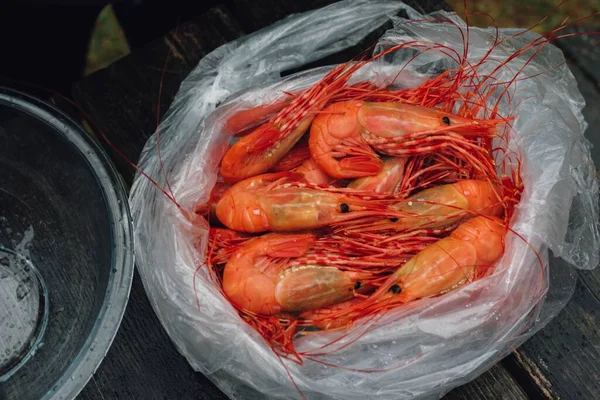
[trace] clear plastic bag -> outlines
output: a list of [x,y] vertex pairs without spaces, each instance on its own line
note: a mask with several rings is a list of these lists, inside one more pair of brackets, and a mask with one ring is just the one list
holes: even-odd
[[[522,152],[524,191],[511,227],[526,241],[509,232],[507,250],[492,275],[437,298],[423,300],[389,313],[376,325],[338,341],[338,346],[357,340],[323,360],[344,368],[327,367],[307,360],[302,366],[286,361],[289,373],[304,396],[313,399],[391,399],[436,397],[475,378],[548,323],[569,301],[576,279],[575,268],[593,269],[599,261],[598,190],[588,141],[582,136],[586,126],[581,111],[585,103],[567,66],[552,68],[565,60],[559,49],[549,44],[523,71],[521,76],[533,76],[546,69],[545,73],[518,83],[512,95],[511,114],[515,115],[513,142]],[[464,22],[453,13],[437,12],[458,25],[428,20],[402,3],[393,1],[341,1],[325,8],[293,16],[260,31],[223,46],[208,54],[185,80],[159,129],[163,171],[158,157],[156,133],[147,142],[138,165],[166,189],[165,176],[178,203],[188,209],[207,200],[217,176],[217,165],[231,137],[223,122],[236,112],[285,98],[283,92],[307,88],[331,68],[319,68],[281,78],[280,74],[353,45],[391,18],[395,26],[379,40],[375,52],[397,43],[418,39],[441,43],[462,53],[463,41],[458,26],[465,30]],[[232,398],[300,398],[299,393],[283,365],[255,330],[248,326],[215,287],[206,268],[201,268],[206,250],[207,226],[192,226],[173,203],[143,176],[137,176],[131,191],[130,203],[135,223],[137,267],[155,311],[176,346],[196,370],[202,372]],[[375,83],[396,74],[399,66],[405,66],[400,82],[411,87],[450,61],[442,53],[428,52],[407,63],[411,54],[399,52],[359,72]],[[479,60],[494,42],[495,29],[470,29],[468,59]],[[500,61],[538,35],[527,32],[494,49],[490,56]],[[298,350],[315,348],[342,334],[328,333],[301,338],[297,343]],[[525,63],[520,57],[498,74],[498,80],[508,78]],[[394,16],[403,9],[413,22]],[[390,369],[375,373],[353,372],[349,369],[371,370]],[[501,39],[518,31],[500,30]],[[544,263],[541,267],[533,249],[539,253]]]

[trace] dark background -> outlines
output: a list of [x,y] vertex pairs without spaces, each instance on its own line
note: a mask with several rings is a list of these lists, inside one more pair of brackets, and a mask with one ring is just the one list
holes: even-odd
[[14,80],[43,87],[70,97],[71,84],[82,78],[87,50],[96,19],[104,6],[111,4],[128,40],[132,51],[165,34],[179,23],[191,20],[218,3],[227,4],[229,1],[199,0],[119,0],[111,1],[93,0],[27,0],[23,1],[0,1],[0,45],[3,55],[0,65],[0,83]]

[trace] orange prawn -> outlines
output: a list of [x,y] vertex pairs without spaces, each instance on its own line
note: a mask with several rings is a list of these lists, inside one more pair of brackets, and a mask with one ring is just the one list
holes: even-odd
[[361,232],[391,230],[398,231],[427,228],[427,229],[438,228],[455,224],[474,215],[500,216],[504,210],[501,187],[484,180],[467,179],[450,184],[436,186],[417,193],[391,206],[405,216],[391,220],[382,220],[376,223],[361,224],[357,223],[347,230]]
[[505,251],[505,236],[508,230],[504,221],[497,217],[477,216],[459,225],[450,235],[431,244],[411,258],[391,275],[366,299],[353,299],[331,306],[326,306],[321,309],[309,311],[302,314],[313,326],[324,328],[348,327],[358,318],[375,314],[384,310],[394,308],[415,300],[441,295],[481,277],[498,261]]
[[249,240],[231,256],[224,269],[223,276],[223,291],[236,306],[248,312],[266,315],[278,314],[284,312],[298,312],[331,305],[353,298],[356,289],[360,288],[360,274],[352,271],[344,271],[338,268],[308,264],[291,265],[289,259],[306,255],[315,241],[314,234],[300,234],[271,233]]
[[269,172],[279,172],[290,171],[298,167],[303,164],[306,160],[310,159],[310,151],[308,145],[308,136],[304,135],[299,142],[272,167]]
[[271,169],[284,155],[290,151],[308,129],[315,116],[317,111],[324,107],[334,94],[346,84],[353,72],[361,67],[363,63],[351,63],[338,66],[331,71],[318,83],[298,96],[289,104],[282,109],[271,119],[237,141],[234,145],[229,148],[222,159],[220,173],[227,182],[236,182],[249,177],[264,173]]
[[[437,109],[398,102],[370,102],[349,100],[329,105],[315,118],[310,128],[309,145],[311,155],[318,166],[331,176],[337,178],[356,178],[375,175],[382,169],[382,161],[375,150],[387,155],[420,154],[430,152],[456,142],[460,143],[465,141],[455,134],[489,136],[494,134],[493,127],[504,121],[498,120],[478,120],[465,118]],[[443,143],[428,143],[427,136],[437,135],[436,140]]]
[[508,229],[503,220],[497,217],[477,216],[458,226],[449,236],[438,241],[420,252],[389,277],[372,297],[377,303],[384,303],[388,306],[397,303],[404,303],[418,299],[442,294],[475,279],[497,262],[504,253],[505,247],[505,236]]
[[318,228],[331,224],[365,216],[397,214],[391,207],[381,203],[364,200],[360,198],[330,191],[310,188],[297,185],[285,185],[286,182],[301,182],[305,179],[301,174],[289,172],[282,172],[255,176],[236,183],[224,193],[216,206],[216,214],[219,220],[228,228],[244,232],[289,231]]

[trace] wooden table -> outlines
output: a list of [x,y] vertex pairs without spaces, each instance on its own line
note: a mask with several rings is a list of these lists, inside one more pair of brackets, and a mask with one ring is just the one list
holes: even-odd
[[[207,12],[191,22],[180,25],[177,29],[107,68],[74,85],[73,96],[118,147],[132,160],[137,160],[143,145],[156,128],[157,120],[167,109],[181,82],[202,57],[220,45],[265,26],[289,14],[323,6],[332,1],[314,0],[302,2],[231,0]],[[550,324],[505,359],[475,380],[450,392],[445,398],[486,399],[524,399],[530,397],[584,399],[600,398],[600,269],[578,273],[579,280],[571,302]],[[113,345],[99,369],[81,394],[81,399],[226,399],[225,395],[201,374],[194,371],[177,351],[164,331],[150,306],[139,277],[136,273],[126,314]],[[599,57],[597,52],[576,56],[576,63],[570,64],[588,104],[585,115],[590,125],[587,135],[596,145],[600,145],[600,116],[592,107],[600,105],[599,76],[593,61]],[[131,182],[134,172],[126,163],[107,148],[127,182]],[[426,6],[414,6],[424,12],[448,7],[439,1],[429,1]],[[162,70],[169,51],[171,55],[166,68],[160,100],[158,94]],[[582,45],[581,39],[572,39],[563,47],[570,50]],[[600,166],[600,151],[594,154],[596,163]]]

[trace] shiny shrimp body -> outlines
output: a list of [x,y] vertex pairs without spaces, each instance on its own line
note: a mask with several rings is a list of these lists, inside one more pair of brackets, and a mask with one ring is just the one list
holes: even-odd
[[474,280],[494,265],[504,253],[505,246],[504,242],[507,231],[506,224],[499,218],[495,217],[477,216],[460,225],[448,236],[429,246],[412,258],[397,271],[389,277],[372,297],[378,301],[387,301],[391,303],[403,303],[444,293],[457,287]]
[[331,104],[325,108],[313,121],[310,129],[309,146],[311,154],[317,165],[333,178],[355,178],[376,175],[384,164],[374,149],[384,154],[395,155],[403,155],[433,151],[436,146],[423,146],[419,149],[419,142],[409,141],[413,134],[431,135],[437,133],[445,134],[450,131],[457,133],[475,133],[490,134],[491,128],[499,121],[482,121],[463,118],[437,109],[396,102],[370,102],[350,100]]
[[303,182],[304,178],[302,174],[286,173],[274,173],[261,175],[244,180],[235,184],[223,194],[216,207],[217,218],[227,227],[234,230],[244,232],[263,232],[267,231],[284,232],[318,228],[323,226],[366,216],[382,215],[395,212],[389,206],[329,191],[297,186],[286,186],[284,182],[289,181]]
[[500,187],[484,180],[462,180],[452,184],[442,185],[421,191],[396,205],[396,209],[409,215],[398,220],[396,228],[400,230],[417,228],[421,227],[436,228],[456,223],[463,219],[476,215],[500,216],[503,210],[501,200],[502,200]]
[[508,230],[504,222],[500,218],[494,217],[478,216],[461,224],[448,236],[435,242],[419,252],[385,280],[374,293],[362,301],[354,300],[346,301],[335,306],[308,312],[303,314],[314,326],[322,328],[349,326],[357,319],[378,313],[385,310],[394,308],[415,300],[441,295],[479,278],[489,271],[505,252],[505,236]]
[[361,286],[358,274],[341,270],[335,267],[312,265],[291,265],[289,260],[306,254],[315,240],[315,236],[311,234],[292,234],[271,233],[252,239],[246,243],[233,254],[225,266],[223,274],[223,291],[238,308],[257,314],[269,315],[287,312],[299,312],[331,305],[351,299],[354,295],[355,286]]
[[437,186],[419,192],[392,206],[403,216],[391,220],[389,219],[363,225],[358,221],[349,229],[362,232],[390,230],[395,231],[402,231],[414,229],[435,229],[453,225],[475,215],[500,216],[503,211],[501,187],[484,180],[462,180],[455,183]]
[[277,163],[269,172],[282,172],[289,171],[293,170],[301,165],[306,161],[310,159],[310,152],[309,150],[307,136],[305,135],[287,154],[280,159]]
[[308,129],[315,116],[344,85],[355,71],[361,67],[361,63],[342,64],[335,68],[315,85],[298,96],[269,120],[241,138],[228,149],[221,162],[220,172],[226,182],[234,183],[252,176],[265,173],[275,166],[294,146]]

